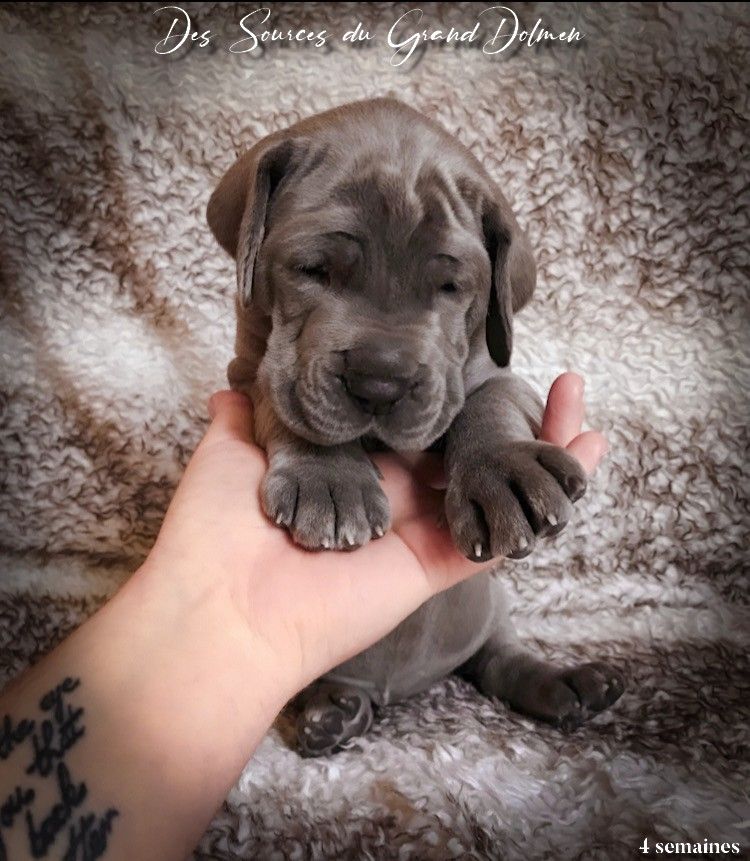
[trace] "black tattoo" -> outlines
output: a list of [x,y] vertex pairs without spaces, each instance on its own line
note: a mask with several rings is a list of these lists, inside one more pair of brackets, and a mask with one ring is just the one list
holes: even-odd
[[75,709],[63,700],[64,695],[76,689],[80,681],[66,678],[61,684],[43,696],[40,702],[40,709],[51,713],[51,718],[42,721],[39,732],[33,734],[32,739],[34,750],[34,758],[26,770],[27,774],[37,773],[41,776],[48,776],[52,771],[56,761],[62,760],[65,754],[84,734],[84,729],[78,725],[84,713],[83,708]]
[[0,760],[4,760],[8,758],[16,746],[24,741],[33,730],[35,725],[33,721],[23,720],[14,726],[10,715],[5,715],[0,730]]
[[88,814],[79,818],[77,825],[70,827],[68,849],[63,857],[63,861],[75,861],[80,857],[81,861],[92,861],[102,856],[107,847],[107,838],[112,827],[111,821],[119,815],[117,810],[111,808],[102,816],[97,818],[95,814]]
[[94,861],[105,854],[114,820],[120,815],[117,809],[109,808],[102,814],[79,811],[88,796],[87,784],[73,779],[64,757],[85,735],[84,709],[72,704],[65,698],[79,687],[80,680],[67,677],[39,700],[39,707],[44,714],[39,722],[26,717],[15,724],[9,714],[4,717],[0,726],[0,759],[6,760],[30,738],[32,759],[25,772],[38,780],[53,778],[58,799],[50,810],[40,812],[31,809],[38,795],[34,787],[18,785],[0,804],[0,861],[8,861],[3,834],[13,827],[22,813],[26,826],[29,852],[33,858],[46,858],[62,832],[67,829],[67,841],[62,857],[66,861]]
[[0,807],[0,828],[4,827],[8,829],[13,825],[16,816],[35,799],[35,791],[31,788],[23,789],[18,785]]
[[56,803],[49,814],[37,825],[31,812],[26,812],[27,829],[32,857],[37,858],[43,858],[71,817],[73,810],[82,804],[87,795],[87,788],[85,783],[74,785],[67,767],[61,761],[57,768],[57,780],[60,798],[60,802]]

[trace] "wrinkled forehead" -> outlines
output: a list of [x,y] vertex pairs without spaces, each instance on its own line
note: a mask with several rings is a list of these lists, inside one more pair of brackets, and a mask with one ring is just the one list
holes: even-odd
[[427,254],[439,247],[443,253],[469,257],[484,253],[481,234],[481,218],[467,188],[468,182],[434,166],[399,165],[390,167],[362,161],[335,171],[313,171],[300,177],[286,188],[275,211],[300,237],[307,232],[354,232],[379,245],[391,255]]
[[477,225],[470,210],[450,186],[449,180],[436,169],[428,168],[415,175],[380,167],[367,174],[345,179],[332,190],[333,198],[358,216],[364,229],[380,236],[391,247],[395,248],[408,239],[410,246],[428,246],[455,236],[458,240],[462,235],[475,236]]

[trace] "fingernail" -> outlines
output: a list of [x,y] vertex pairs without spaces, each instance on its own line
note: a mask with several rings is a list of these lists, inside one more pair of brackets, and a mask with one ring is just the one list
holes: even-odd
[[572,369],[568,369],[564,371],[564,375],[570,375],[573,379],[572,381],[575,387],[579,389],[581,394],[582,394],[585,388],[585,381],[582,376]]

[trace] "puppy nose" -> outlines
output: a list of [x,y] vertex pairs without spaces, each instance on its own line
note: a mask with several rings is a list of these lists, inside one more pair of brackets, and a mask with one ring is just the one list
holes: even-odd
[[349,392],[366,412],[377,414],[392,406],[403,397],[408,387],[408,380],[401,378],[387,378],[346,373],[345,375],[346,385]]
[[403,397],[409,388],[411,376],[410,364],[398,351],[377,349],[373,347],[364,347],[348,351],[344,355],[345,361],[344,378],[347,390],[365,412],[380,414],[388,411]]

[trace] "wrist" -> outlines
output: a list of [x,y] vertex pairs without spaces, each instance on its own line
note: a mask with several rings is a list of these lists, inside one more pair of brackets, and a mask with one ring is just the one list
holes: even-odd
[[144,629],[154,632],[158,650],[173,652],[180,664],[191,667],[196,691],[204,699],[214,696],[229,699],[236,714],[226,716],[243,723],[243,714],[264,720],[269,727],[288,699],[296,693],[298,686],[294,662],[285,662],[277,644],[267,642],[260,633],[253,630],[227,583],[214,571],[207,578],[179,561],[152,554],[115,598],[128,606],[126,611],[141,619]]

